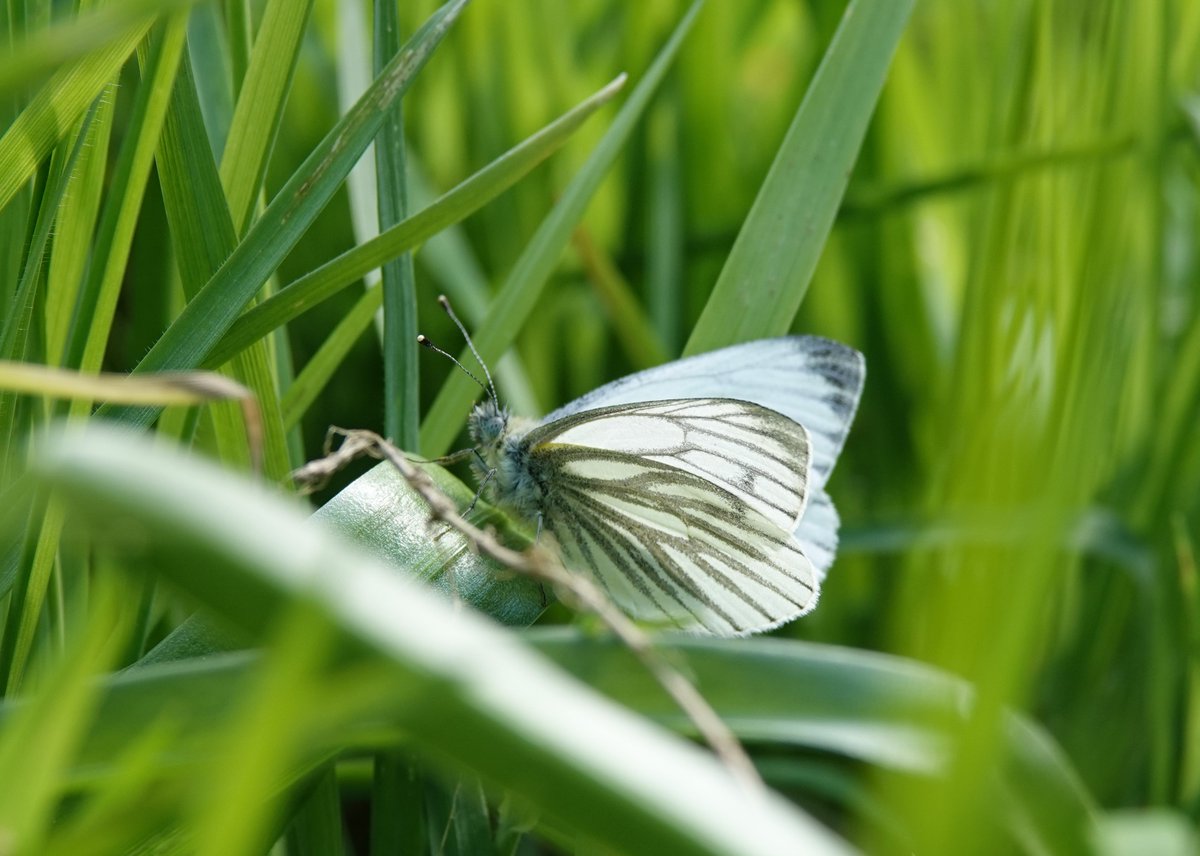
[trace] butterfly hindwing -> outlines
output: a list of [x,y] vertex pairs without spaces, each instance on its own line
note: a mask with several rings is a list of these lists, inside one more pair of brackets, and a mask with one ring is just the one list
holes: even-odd
[[728,635],[769,628],[809,610],[816,602],[817,574],[790,533],[803,512],[808,492],[809,439],[804,429],[787,417],[748,402],[719,399],[685,399],[603,408],[575,414],[533,430],[525,437],[530,471],[544,491],[541,500],[544,530],[554,537],[568,565],[590,570],[618,604],[637,617]]

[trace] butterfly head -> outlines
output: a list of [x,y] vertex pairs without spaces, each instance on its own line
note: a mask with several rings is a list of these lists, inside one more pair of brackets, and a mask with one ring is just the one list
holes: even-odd
[[474,445],[486,459],[498,449],[508,431],[509,415],[507,409],[501,407],[491,398],[484,400],[475,406],[468,420],[469,432]]

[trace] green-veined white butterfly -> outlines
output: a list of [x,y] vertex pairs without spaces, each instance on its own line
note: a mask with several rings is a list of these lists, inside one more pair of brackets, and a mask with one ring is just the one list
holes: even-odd
[[865,374],[863,355],[840,343],[813,336],[790,336],[749,342],[669,363],[608,383],[537,421],[510,416],[499,404],[489,375],[490,396],[473,408],[469,423],[483,495],[550,535],[568,569],[590,573],[619,607],[635,618],[716,635],[739,635],[771,629],[812,609],[837,547],[838,516],[824,486],[846,437],[858,403]]

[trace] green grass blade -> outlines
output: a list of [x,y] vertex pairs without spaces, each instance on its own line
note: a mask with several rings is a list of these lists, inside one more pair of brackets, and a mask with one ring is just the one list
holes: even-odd
[[[186,13],[177,13],[163,24],[162,33],[152,39],[133,111],[129,133],[122,147],[98,230],[97,249],[75,311],[75,319],[65,365],[91,372],[98,371],[102,365],[140,211],[176,74],[185,47]],[[81,413],[88,409],[88,402],[79,402],[73,406],[74,412]]]
[[244,233],[262,188],[270,152],[278,131],[313,1],[273,0],[266,5],[242,86],[239,92],[221,162],[221,182],[226,194],[236,233],[240,235]]
[[92,612],[82,630],[70,643],[60,661],[51,668],[39,693],[11,712],[0,735],[0,769],[22,772],[19,776],[9,774],[0,785],[0,827],[5,830],[6,846],[17,852],[41,852],[40,840],[51,827],[59,796],[59,782],[64,770],[70,767],[77,744],[84,737],[97,694],[96,675],[112,666],[123,640],[112,582],[102,582]]
[[[35,297],[42,280],[42,272],[52,225],[58,221],[64,196],[92,129],[92,123],[100,107],[97,100],[86,114],[64,160],[53,173],[51,185],[45,189],[38,207],[37,220],[22,274],[15,291],[14,306],[0,327],[0,359],[18,361],[26,360],[26,345],[34,319]],[[0,390],[0,484],[6,484],[8,468],[15,453],[17,394]]]
[[0,138],[0,208],[4,208],[29,180],[56,143],[66,135],[119,70],[149,30],[154,18],[141,20],[103,48],[56,72],[39,91]]
[[852,0],[779,150],[701,316],[688,339],[685,354],[693,354],[733,343],[786,333],[800,305],[829,234],[896,47],[914,5],[913,0]]
[[66,352],[72,317],[85,276],[107,183],[106,179],[115,111],[114,83],[97,99],[99,107],[77,169],[71,180],[54,232],[44,310],[45,360],[52,365],[60,365]]
[[341,795],[334,766],[330,765],[329,769],[319,775],[316,784],[299,809],[289,831],[289,851],[297,856],[344,856],[346,839],[341,816]]
[[679,125],[679,98],[675,87],[670,87],[652,112],[649,123],[647,149],[650,193],[647,221],[647,289],[650,316],[658,337],[669,354],[677,354],[682,344],[684,293],[684,183],[682,179],[682,148]]
[[[329,201],[374,136],[382,121],[382,112],[409,87],[466,4],[466,0],[451,0],[425,24],[350,112],[330,131],[267,207],[234,252],[139,363],[134,371],[182,370],[197,367]],[[138,408],[115,411],[126,421],[145,425],[155,417],[156,409]]]
[[393,806],[393,811],[373,813],[371,820],[371,856],[387,856],[394,853],[419,853],[425,835],[424,822],[425,808],[423,778],[408,756],[396,753],[380,753],[375,756],[372,784],[373,804]]
[[289,386],[280,401],[281,418],[286,429],[294,428],[315,400],[361,335],[371,324],[383,302],[383,291],[378,287],[373,287],[365,292],[354,305],[339,321],[333,330]]
[[76,17],[29,34],[16,48],[0,59],[0,97],[18,94],[21,90],[41,82],[51,72],[72,62],[76,62],[137,30],[143,32],[160,15],[185,5],[191,5],[196,0],[124,0],[124,2],[99,4]]
[[[385,434],[403,448],[418,452],[419,408],[419,360],[416,339],[418,328],[415,275],[411,253],[406,253],[384,265],[381,272],[383,295],[383,342],[384,378],[383,401]],[[399,100],[388,112],[374,147],[379,229],[383,232],[407,218],[409,210],[409,195],[406,174],[406,148],[402,104]],[[395,3],[375,3],[374,8],[374,62],[377,70],[399,50],[399,8]]]
[[[512,343],[528,318],[590,200],[617,157],[669,68],[701,8],[701,2],[692,5],[635,88],[587,162],[571,182],[523,252],[489,310],[487,324],[472,335],[480,355],[488,363],[496,362]],[[421,447],[430,455],[443,454],[455,440],[478,389],[468,377],[453,373],[440,391],[422,426]],[[460,360],[467,362],[474,358],[464,349]]]
[[356,281],[370,271],[462,219],[511,186],[561,146],[583,121],[617,92],[624,79],[619,78],[572,110],[506,153],[416,214],[372,240],[343,254],[315,271],[299,279],[250,310],[234,324],[206,361],[206,365],[219,365],[253,342]]
[[[189,59],[185,55],[174,90],[157,156],[160,182],[184,294],[193,298],[236,247],[236,235],[204,126],[195,80]],[[291,468],[269,350],[265,340],[239,355],[231,367],[233,376],[251,389],[259,403],[262,419],[264,471],[268,478],[282,480]],[[216,423],[216,441],[222,459],[243,467],[249,466],[251,455],[240,414],[231,408],[218,408],[209,412]]]
[[229,134],[234,106],[231,76],[231,60],[225,34],[221,31],[223,11],[212,4],[203,4],[194,9],[189,20],[189,71],[194,70],[195,83],[204,119],[204,129],[214,156],[219,163]]
[[[186,13],[176,13],[164,26],[158,37],[153,39],[144,80],[139,88],[129,137],[125,142],[114,178],[111,201],[102,229],[104,254],[96,259],[83,296],[89,302],[79,310],[72,363],[91,373],[100,369],[125,270],[138,212],[146,186],[174,75],[184,48]],[[37,521],[41,528],[36,555],[26,577],[20,583],[21,594],[10,601],[0,660],[9,690],[20,685],[31,652],[35,631],[40,621],[63,522],[61,513],[52,505],[44,521]],[[79,399],[72,402],[70,412],[80,417],[90,409],[90,401]]]
[[164,125],[162,139],[156,156],[167,216],[171,225],[178,270],[185,298],[193,298],[228,256],[236,244],[236,234],[211,151],[208,146],[191,59],[184,56]]

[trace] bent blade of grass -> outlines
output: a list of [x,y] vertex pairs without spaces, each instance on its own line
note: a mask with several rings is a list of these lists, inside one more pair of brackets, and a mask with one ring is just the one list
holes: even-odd
[[213,349],[204,364],[208,366],[220,365],[253,342],[356,281],[385,262],[418,245],[447,226],[456,223],[510,187],[561,146],[587,117],[614,96],[624,82],[621,76],[572,110],[511,150],[416,214],[369,241],[347,252],[289,285],[248,311],[231,326],[228,333]]
[[297,505],[258,485],[242,481],[208,463],[111,427],[92,424],[84,431],[66,431],[48,440],[33,472],[73,510],[103,533],[115,519],[138,519],[157,568],[237,626],[254,634],[299,605],[307,611],[315,632],[330,632],[337,650],[364,667],[376,666],[396,695],[398,719],[414,738],[413,748],[474,771],[494,785],[506,788],[585,840],[614,849],[691,854],[849,853],[849,846],[775,795],[746,788],[705,752],[637,718],[571,680],[492,623],[457,608],[363,553],[351,542],[308,519]]
[[[190,369],[200,364],[246,305],[316,219],[375,135],[383,119],[383,111],[406,91],[465,6],[468,0],[452,0],[440,8],[414,36],[354,107],[337,123],[283,187],[231,255],[133,370],[137,372]],[[154,419],[158,411],[150,408],[122,408],[109,414],[130,423],[145,425]]]
[[[474,343],[484,362],[495,363],[512,344],[534,307],[589,202],[614,162],[666,73],[702,7],[702,0],[696,0],[683,17],[593,152],[534,235],[489,309],[487,325],[474,333]],[[440,391],[422,426],[421,446],[428,454],[437,455],[445,452],[458,434],[477,390],[466,376],[452,373]],[[473,358],[465,348],[460,358],[466,364]]]
[[692,354],[747,340],[786,333],[802,301],[835,218],[893,55],[915,0],[852,0],[799,108],[683,353]]
[[[734,648],[719,640],[677,635],[659,640],[663,647],[686,657],[687,672],[731,729],[744,741],[832,752],[884,768],[922,775],[945,775],[949,767],[956,725],[973,705],[973,692],[966,682],[918,661],[873,652],[773,638],[744,639]],[[1097,807],[1061,749],[1047,733],[1030,720],[1012,713],[1005,723],[1006,754],[998,768],[998,783],[1013,807],[1010,820],[1014,834],[1039,841],[1042,853],[1080,852],[1096,821]],[[691,726],[662,691],[636,664],[628,651],[608,640],[591,639],[561,628],[533,628],[522,635],[560,665],[625,706],[686,732]]]

